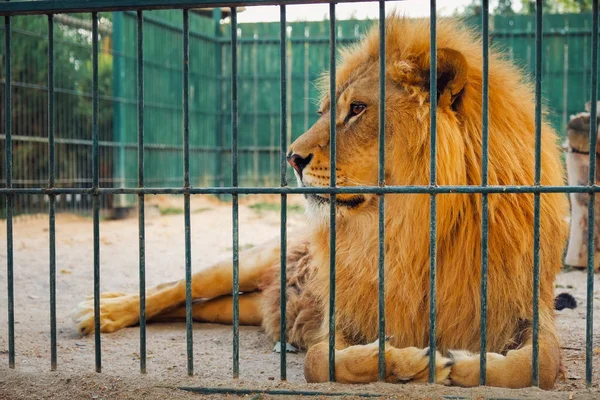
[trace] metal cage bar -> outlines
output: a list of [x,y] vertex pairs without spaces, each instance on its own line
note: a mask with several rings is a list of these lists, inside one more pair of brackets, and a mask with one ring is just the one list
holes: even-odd
[[330,60],[330,69],[329,73],[330,81],[329,89],[330,93],[330,186],[333,190],[330,194],[330,236],[329,240],[330,252],[330,273],[329,286],[330,290],[329,309],[329,378],[331,382],[335,381],[335,347],[336,325],[335,305],[336,301],[336,224],[336,177],[337,173],[336,164],[336,150],[337,145],[336,134],[336,36],[335,3],[330,3],[329,11],[330,19],[329,24],[330,46],[329,52]]
[[[540,279],[540,251],[539,247],[540,243],[540,193],[534,194],[534,232],[533,265],[533,310],[532,333],[532,386],[539,386],[539,301]],[[542,81],[543,77],[542,70],[543,66],[542,41],[542,12],[543,14],[542,4],[543,0],[536,0],[536,28],[535,43],[536,47],[535,68],[535,144],[534,155],[535,159],[534,186],[539,186],[541,182],[541,154],[542,94]]]
[[6,156],[6,199],[7,209],[6,214],[7,246],[7,293],[8,323],[8,338],[9,368],[15,368],[14,319],[14,260],[13,237],[13,201],[14,195],[11,193],[13,189],[12,176],[12,166],[13,162],[12,153],[12,113],[11,94],[12,88],[11,55],[12,51],[11,44],[11,21],[9,16],[5,16],[5,47],[6,51],[5,68],[5,134]]
[[[56,196],[52,195],[49,198],[49,275],[50,297],[50,310],[51,370],[56,370],[57,366],[57,342],[56,319],[56,211]],[[50,188],[55,186],[55,126],[54,103],[54,20],[53,15],[48,15],[48,79],[48,118],[47,122],[48,130],[49,177],[48,184]]]
[[[594,244],[595,208],[595,192],[591,192],[588,205],[588,231],[587,284],[586,321],[586,385],[590,388],[592,384],[593,330],[593,315],[595,248]],[[598,134],[597,118],[598,84],[598,35],[599,31],[598,20],[598,0],[593,0],[592,43],[591,77],[590,138],[590,150],[595,148]],[[588,186],[593,187],[596,183],[596,151],[589,151],[589,171]]]
[[[430,197],[430,289],[429,293],[430,299],[430,317],[429,348],[429,383],[435,382],[436,349],[437,345],[436,336],[436,302],[437,298],[436,294],[437,272],[437,224],[436,213],[437,209],[436,194],[432,193]],[[437,92],[437,53],[436,30],[436,0],[430,0],[430,107],[430,186],[433,187],[437,185],[436,156],[437,158],[437,96],[433,94]]]
[[[231,7],[231,69],[232,73],[231,90],[231,124],[232,146],[231,150],[232,170],[232,187],[238,187],[238,79],[237,42],[238,39],[237,14],[237,8]],[[233,378],[239,378],[239,219],[239,209],[238,194],[232,194],[232,218],[233,232],[232,236],[233,258],[233,348]]]
[[[98,89],[98,15],[96,11],[92,15],[92,142],[92,182],[93,189],[99,189],[99,142],[98,119],[99,106]],[[94,253],[94,324],[95,346],[95,362],[96,372],[101,372],[101,352],[100,297],[100,240],[99,221],[100,193],[96,191],[93,195],[93,231]]]
[[[286,319],[287,315],[287,249],[287,194],[281,193],[281,220],[280,235],[281,239],[280,248],[280,355],[280,380],[287,380],[287,323]],[[286,157],[287,121],[287,86],[286,75],[287,71],[286,54],[286,6],[281,4],[280,9],[280,110],[281,116],[280,139],[280,186],[283,187],[287,186],[287,179],[286,175],[287,167]]]
[[[140,310],[140,372],[146,374],[147,355],[146,336],[146,296],[145,245],[145,196],[143,192],[138,195],[138,216],[139,248],[139,288]],[[138,137],[138,188],[144,188],[144,67],[143,36],[144,18],[142,10],[138,10],[137,15],[137,75]]]
[[[61,13],[111,11],[146,10],[175,9],[180,9],[204,7],[208,8],[226,6],[233,7],[267,5],[279,5],[284,4],[288,5],[299,4],[314,4],[328,2],[325,0],[229,0],[225,1],[217,0],[124,0],[117,1],[97,0],[87,0],[84,2],[69,0],[63,1],[45,1],[41,4],[29,4],[28,0],[22,1],[14,1],[10,6],[0,3],[0,16],[5,15],[30,15],[54,13]],[[338,0],[337,3],[349,3],[362,1],[364,0]],[[366,0],[369,1],[378,1],[376,0]]]
[[405,194],[505,194],[566,193],[600,193],[600,186],[596,185],[590,186],[537,186],[525,185],[521,186],[509,185],[505,186],[499,185],[490,185],[483,187],[476,185],[460,185],[454,186],[450,185],[428,186],[419,185],[401,186],[388,185],[384,187],[374,186],[349,186],[332,188],[328,186],[318,187],[198,187],[183,188],[165,187],[152,188],[148,187],[140,188],[50,188],[0,188],[0,195],[60,195],[71,194],[92,195],[96,194],[105,195],[128,194],[184,194],[188,193],[192,195],[221,194],[292,194],[323,194],[327,195],[332,193],[341,194]]
[[[479,382],[481,386],[486,384],[487,339],[488,293],[488,220],[489,216],[488,203],[488,194],[482,193],[482,209],[481,222],[482,226],[481,247],[481,295],[480,338],[480,377]],[[489,121],[488,114],[489,57],[489,0],[482,0],[482,53],[483,57],[482,66],[482,179],[481,185],[484,187],[488,185],[488,159],[489,155],[488,130],[488,125]]]
[[6,195],[11,194],[16,196],[29,195],[66,195],[71,194],[92,195],[96,194],[105,195],[129,194],[136,195],[140,193],[155,195],[162,194],[183,194],[188,193],[192,195],[222,194],[278,194],[323,194],[328,195],[332,193],[341,194],[466,194],[497,194],[574,193],[600,193],[600,185],[580,186],[576,185],[560,186],[506,185],[489,185],[483,188],[478,185],[445,185],[433,186],[416,185],[402,186],[388,185],[384,187],[374,186],[349,186],[333,188],[328,186],[318,187],[255,187],[251,186],[235,187],[192,187],[188,188],[174,187],[152,187],[136,188],[110,187],[94,189],[90,188],[80,188],[59,187],[50,189],[46,188],[0,188],[0,195]]
[[[379,239],[378,254],[378,319],[379,324],[378,329],[378,338],[379,342],[378,355],[378,380],[383,381],[386,375],[385,352],[386,333],[385,328],[385,198],[383,193],[378,196],[378,235]],[[379,3],[379,73],[379,137],[378,182],[380,187],[385,187],[385,128],[386,66],[386,40],[385,17],[385,0],[380,0]]]
[[[184,193],[184,213],[185,235],[185,268],[186,290],[186,333],[187,355],[187,372],[190,377],[194,374],[193,356],[193,320],[192,275],[191,246],[190,198],[190,193]],[[182,60],[183,72],[183,133],[184,187],[191,188],[190,181],[189,168],[190,164],[189,133],[189,13],[188,9],[184,9],[182,14],[183,20],[183,56]]]

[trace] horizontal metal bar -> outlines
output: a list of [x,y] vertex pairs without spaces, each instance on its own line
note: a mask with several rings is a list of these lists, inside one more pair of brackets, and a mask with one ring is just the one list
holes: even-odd
[[[28,82],[22,82],[18,81],[10,83],[12,87],[18,87],[28,89],[33,89],[47,91],[47,85],[39,84]],[[137,100],[119,97],[98,94],[98,100],[111,101],[127,104],[137,105]],[[62,88],[55,88],[55,93],[65,94],[87,98],[92,98],[91,92],[85,92],[77,90]],[[181,69],[175,67],[169,66],[146,60],[144,61],[145,67],[154,67],[163,71],[174,71],[177,73],[181,73]],[[176,110],[181,110],[181,107],[173,106],[175,105],[165,103],[149,102],[148,105],[152,107]],[[204,73],[191,71],[189,75],[199,78],[209,80],[214,80],[215,77]],[[121,55],[117,52],[109,52],[101,51],[100,54],[110,54],[125,57],[135,62],[137,60],[134,57]],[[195,113],[210,115],[215,113],[204,112],[199,110],[194,110]],[[5,84],[5,80],[0,78],[0,84]],[[86,46],[85,49],[89,51],[91,49]],[[225,77],[220,77],[220,79],[225,79]]]
[[[547,30],[542,32],[542,36],[590,36],[593,32],[589,29],[570,29],[557,29]],[[502,30],[498,31],[494,31],[491,33],[493,37],[527,37],[534,38],[537,33],[533,30],[530,31],[526,30]]]
[[[0,16],[53,14],[60,13],[72,13],[118,11],[141,10],[178,9],[217,7],[227,7],[277,5],[332,3],[348,3],[361,2],[365,0],[231,0],[224,1],[214,0],[88,0],[84,1],[78,0],[56,0],[54,1],[20,1],[0,3]],[[367,1],[378,1],[376,0],[366,0]]]
[[160,188],[35,188],[0,188],[0,195],[27,195],[32,194],[45,195],[72,194],[100,195],[113,194],[242,194],[479,194],[483,193],[496,194],[511,194],[560,193],[600,193],[600,185],[592,186],[489,186],[485,187],[477,186],[388,186],[384,187],[372,186],[328,187],[242,187]]
[[[245,146],[238,148],[239,152],[278,152],[280,149],[276,146]],[[213,152],[226,153],[231,151],[230,147],[193,146],[192,146],[190,146],[190,152]],[[19,142],[42,143],[48,143],[48,138],[43,137],[16,135],[12,135],[12,142]],[[144,149],[182,151],[184,145],[154,144],[144,144]],[[57,138],[53,140],[57,144],[65,144],[90,146],[94,145],[92,140],[74,139]],[[100,141],[98,147],[116,147],[134,150],[138,149],[138,143],[127,143],[123,144],[118,142]],[[0,142],[6,138],[4,134],[0,134]]]
[[176,389],[201,394],[220,394],[243,395],[256,394],[279,395],[306,396],[328,396],[343,397],[347,396],[370,397],[386,397],[382,394],[353,392],[327,392],[317,391],[295,390],[280,389],[258,390],[234,388],[218,388],[196,387],[179,387]]
[[[237,42],[241,45],[268,44],[272,44],[274,45],[279,44],[279,39],[274,37],[268,37],[264,38],[239,38]],[[302,44],[306,43],[313,44],[329,44],[329,37],[293,37],[286,40],[293,44]],[[346,44],[355,42],[361,39],[358,37],[352,37],[342,38],[338,37],[335,42]],[[223,43],[230,43],[230,39],[226,38],[219,40]]]

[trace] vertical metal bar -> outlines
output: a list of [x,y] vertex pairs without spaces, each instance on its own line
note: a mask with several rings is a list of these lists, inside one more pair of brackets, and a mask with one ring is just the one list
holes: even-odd
[[[14,323],[14,284],[13,269],[14,265],[13,250],[13,195],[9,193],[6,197],[7,207],[6,215],[7,239],[7,282],[8,334],[9,368],[15,368]],[[6,156],[6,188],[12,189],[12,119],[11,90],[12,92],[11,66],[12,62],[11,57],[12,48],[11,43],[11,22],[9,16],[5,16],[5,47],[6,51],[5,70],[5,134]]]
[[565,131],[568,123],[568,112],[567,114],[568,106],[568,89],[569,67],[569,46],[566,42],[563,47],[563,91],[562,95],[563,99],[563,103],[562,108],[563,108],[562,119],[562,131]]
[[[386,334],[385,325],[385,199],[382,193],[378,199],[378,209],[379,213],[378,218],[379,239],[378,256],[378,279],[379,283],[378,296],[378,316],[379,320],[378,335],[379,344],[378,355],[378,364],[379,380],[383,381],[386,375],[385,352],[385,338]],[[385,52],[386,46],[385,13],[385,0],[380,0],[379,3],[379,106],[379,159],[378,184],[381,188],[385,186],[385,131],[386,63]]]
[[[139,253],[139,287],[140,309],[140,372],[145,375],[146,371],[147,357],[146,338],[146,291],[145,287],[146,283],[145,270],[145,198],[144,194],[138,194]],[[137,62],[138,128],[138,188],[144,188],[144,69],[143,46],[143,15],[141,10],[137,10]]]
[[[534,239],[533,270],[533,301],[532,342],[532,386],[539,386],[539,315],[540,255],[540,241],[539,237],[540,225],[540,193],[534,193]],[[535,70],[535,162],[534,185],[539,186],[541,177],[541,135],[542,113],[542,81],[543,77],[542,70],[542,27],[543,23],[542,18],[542,6],[543,0],[536,0],[536,26],[535,45],[536,45]]]
[[[436,146],[437,112],[437,53],[436,30],[436,0],[430,0],[430,131],[430,186],[436,186],[436,158],[437,150]],[[430,195],[430,332],[429,345],[430,349],[429,372],[429,380],[431,383],[435,382],[436,344],[436,303],[437,259],[437,247],[436,238],[437,226],[436,213],[437,209],[436,194]]]
[[[480,385],[486,385],[486,363],[487,343],[488,279],[488,194],[482,193],[482,228],[481,251],[481,305],[480,328],[480,377],[479,381]],[[482,90],[482,188],[488,185],[488,97],[489,73],[489,0],[482,0],[482,31],[483,63],[482,67],[483,71]]]
[[[587,272],[586,333],[586,385],[591,388],[592,382],[593,334],[593,312],[595,247],[594,243],[595,209],[595,194],[590,192],[590,197],[588,205],[588,249]],[[594,149],[597,141],[597,106],[598,96],[597,92],[598,80],[598,0],[593,0],[592,42],[591,103],[590,111],[591,115],[590,124],[590,149]],[[596,151],[590,151],[589,170],[589,176],[588,185],[593,186],[596,182]]]
[[[287,346],[287,323],[286,319],[287,309],[287,298],[286,294],[287,284],[287,267],[286,263],[287,251],[287,194],[281,194],[281,223],[280,266],[280,327],[281,363],[280,370],[281,380],[286,380],[286,376],[287,368],[286,364]],[[280,58],[281,62],[280,71],[280,116],[281,120],[280,133],[280,186],[283,187],[287,186],[287,179],[286,175],[287,165],[286,159],[287,135],[287,86],[286,75],[287,71],[286,58],[286,5],[280,5]]]
[[[233,193],[232,198],[233,244],[233,378],[239,378],[239,228],[238,195]],[[237,53],[237,8],[231,7],[231,54],[232,84],[231,104],[232,132],[232,187],[238,187],[238,76]]]
[[[51,349],[51,370],[56,370],[57,366],[57,342],[56,319],[56,264],[55,209],[55,203],[56,199],[55,195],[49,195],[49,274],[50,296],[50,327]],[[55,185],[55,126],[54,103],[54,22],[53,15],[48,15],[48,117],[48,142],[49,164],[49,179],[48,186],[52,189]]]
[[98,88],[98,16],[95,11],[92,15],[92,176],[92,185],[94,190],[93,197],[93,230],[94,252],[94,314],[95,336],[95,364],[96,372],[101,372],[101,346],[100,323],[100,248],[99,213],[100,199],[97,190],[99,186],[99,154],[98,147],[99,143],[98,130],[98,111],[99,105]]
[[222,98],[223,84],[223,66],[222,57],[223,45],[220,40],[222,36],[221,24],[220,24],[222,13],[221,8],[215,8],[213,11],[213,19],[215,26],[215,36],[218,40],[214,43],[215,59],[215,72],[217,76],[215,97],[216,109],[216,121],[217,123],[215,131],[215,145],[218,149],[215,153],[215,169],[214,186],[217,187],[223,186],[222,168],[223,150],[223,102]]
[[[186,288],[186,331],[187,353],[187,372],[190,377],[194,374],[193,358],[193,340],[192,287],[191,243],[190,202],[190,194],[188,192],[184,194],[184,214],[185,236],[185,266]],[[183,156],[184,162],[184,188],[190,189],[190,182],[189,167],[190,163],[189,154],[189,9],[183,9],[183,57],[182,61],[183,67],[183,136],[184,152]]]
[[[335,381],[335,346],[336,324],[335,308],[336,292],[336,193],[331,193],[330,198],[330,279],[329,285],[330,289],[329,316],[329,377],[330,381]],[[336,34],[335,11],[335,3],[330,3],[329,11],[330,15],[329,33],[330,35],[330,138],[330,187],[336,187],[336,148],[337,144],[336,137]]]

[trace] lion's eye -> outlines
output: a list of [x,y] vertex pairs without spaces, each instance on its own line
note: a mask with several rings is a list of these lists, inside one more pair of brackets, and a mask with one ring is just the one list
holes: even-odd
[[363,112],[365,110],[366,106],[365,104],[359,103],[352,103],[350,106],[350,115],[352,116],[356,116]]

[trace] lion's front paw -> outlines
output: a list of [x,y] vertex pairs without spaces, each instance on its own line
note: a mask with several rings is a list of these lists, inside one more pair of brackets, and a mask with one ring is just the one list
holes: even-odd
[[[386,352],[386,358],[391,357],[387,363],[390,368],[387,372],[386,381],[394,383],[401,382],[401,383],[410,382],[429,382],[429,364],[430,348],[421,349],[414,347],[409,348],[397,349],[393,348]],[[453,362],[451,359],[443,357],[439,352],[436,352],[436,365],[435,382],[442,384],[450,384],[449,376]]]
[[[459,351],[453,350],[448,352],[448,356],[454,361],[454,365],[452,366],[449,378],[452,385],[467,387],[479,386],[480,372],[480,354],[473,354],[467,351]],[[505,356],[495,353],[487,353],[486,357],[488,364],[492,362],[496,363],[505,359]]]
[[[100,305],[100,331],[104,333],[113,332],[122,328],[133,325],[139,322],[139,297],[136,295],[130,295],[122,293],[115,293],[109,292],[101,294]],[[93,296],[91,299],[81,302],[73,314],[73,318],[77,326],[77,331],[83,335],[87,335],[93,333],[95,328],[94,323],[94,305]]]

